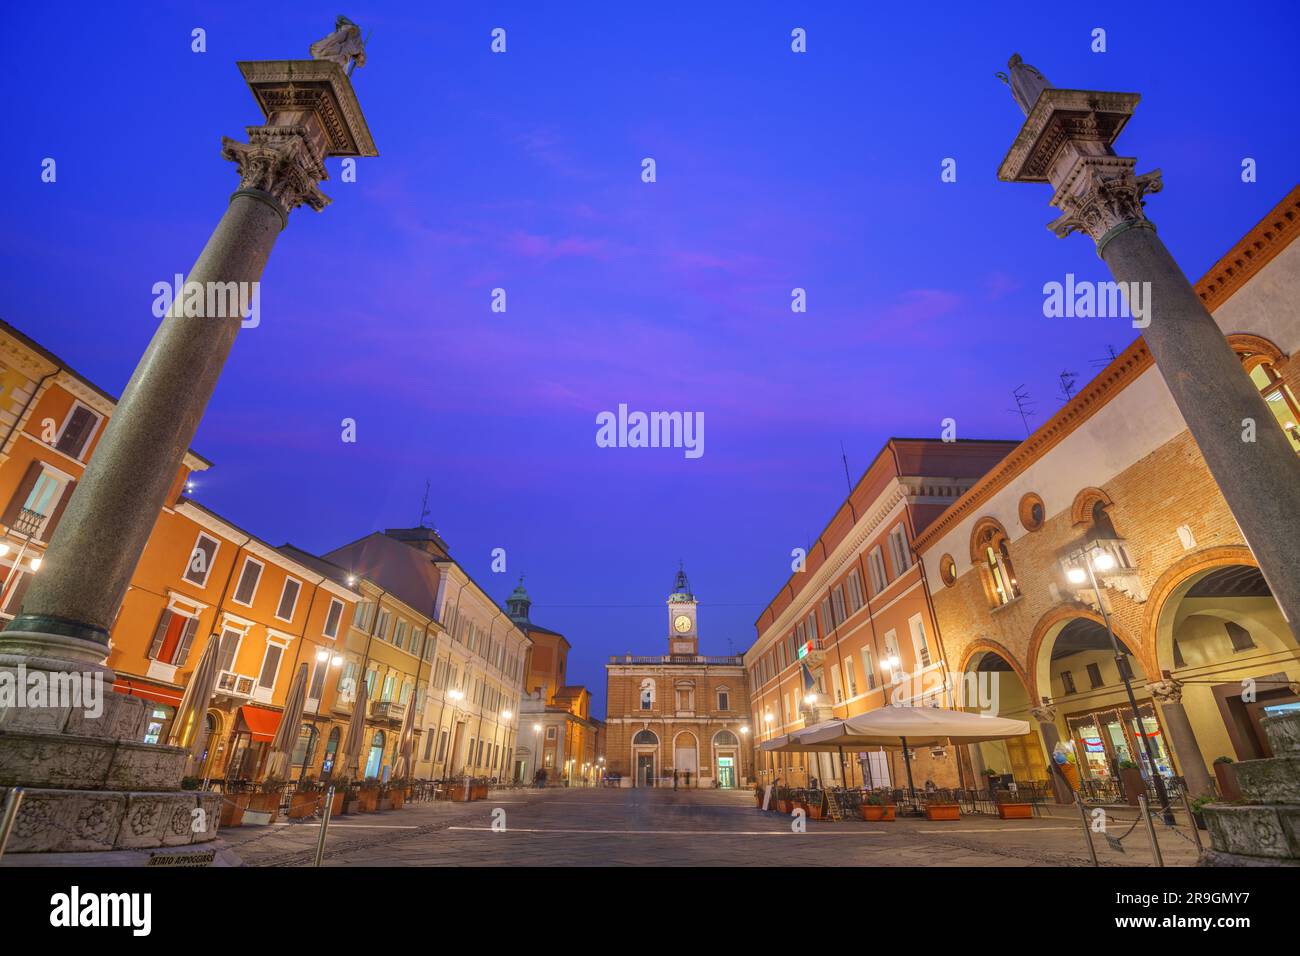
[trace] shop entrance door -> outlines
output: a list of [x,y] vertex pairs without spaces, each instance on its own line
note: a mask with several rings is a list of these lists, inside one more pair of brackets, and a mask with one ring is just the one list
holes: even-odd
[[725,789],[732,789],[736,786],[734,762],[732,757],[719,757],[717,770],[718,776],[718,787]]
[[636,777],[638,785],[649,787],[654,787],[654,754],[637,754],[637,760]]

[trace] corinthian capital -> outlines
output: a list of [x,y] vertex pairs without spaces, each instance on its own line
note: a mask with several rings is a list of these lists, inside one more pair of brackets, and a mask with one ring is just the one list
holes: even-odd
[[1183,687],[1182,682],[1170,678],[1150,682],[1146,688],[1154,700],[1160,704],[1175,704],[1180,702]]
[[1087,233],[1101,247],[1108,234],[1119,227],[1133,223],[1149,224],[1144,211],[1144,195],[1161,191],[1162,183],[1160,169],[1136,176],[1133,171],[1135,159],[1110,156],[1091,156],[1080,158],[1071,174],[1058,190],[1051,202],[1065,213],[1047,226],[1060,238],[1078,230]]
[[306,205],[319,212],[332,201],[319,190],[318,183],[328,177],[319,152],[305,127],[263,126],[248,128],[250,143],[244,143],[222,137],[222,157],[237,163],[241,190],[256,190],[273,198],[285,216],[300,205]]

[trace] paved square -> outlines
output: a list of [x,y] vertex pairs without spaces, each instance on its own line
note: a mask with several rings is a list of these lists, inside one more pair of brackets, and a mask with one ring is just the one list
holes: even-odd
[[[1089,866],[1080,820],[1069,808],[1051,808],[1041,818],[1013,822],[976,814],[949,823],[902,819],[887,823],[807,821],[806,832],[793,832],[789,818],[756,809],[749,791],[645,789],[562,789],[497,791],[484,802],[413,804],[398,811],[340,817],[331,822],[324,865],[401,866],[998,866]],[[223,837],[248,865],[310,865],[319,833],[318,823],[296,821],[267,828],[243,827],[221,832]],[[1149,838],[1140,824],[1123,839],[1124,852],[1113,851],[1100,834],[1094,836],[1102,866],[1151,866]],[[1193,865],[1197,855],[1189,829],[1156,826],[1165,865]],[[1109,820],[1109,833],[1122,837],[1135,820],[1135,810],[1117,809]],[[504,813],[505,831],[492,830],[493,815],[498,809]]]

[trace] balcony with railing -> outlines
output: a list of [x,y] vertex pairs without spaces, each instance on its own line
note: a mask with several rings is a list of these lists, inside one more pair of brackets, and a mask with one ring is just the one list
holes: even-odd
[[737,656],[677,655],[646,656],[642,655],[612,655],[609,660],[609,664],[622,665],[676,665],[680,664],[724,666],[741,666],[743,657]]
[[377,700],[370,703],[370,716],[372,720],[387,721],[394,723],[401,723],[405,714],[405,705],[393,700]]

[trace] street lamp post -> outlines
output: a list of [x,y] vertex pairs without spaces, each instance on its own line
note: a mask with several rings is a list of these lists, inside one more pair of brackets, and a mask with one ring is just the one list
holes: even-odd
[[537,775],[542,768],[542,757],[540,747],[540,733],[543,726],[539,723],[534,723],[533,728],[535,735],[534,760],[535,758],[534,777],[535,780],[539,779]]
[[[323,666],[328,661],[330,667],[340,667],[345,659],[340,654],[333,654],[326,648],[321,648],[315,656],[319,666]],[[321,693],[317,698],[315,710],[312,721],[313,732],[315,731],[321,716],[321,705],[325,686],[327,686],[328,680],[322,682]],[[298,782],[300,788],[306,775],[307,768],[313,755],[305,754]],[[324,775],[324,769],[322,765],[322,775]],[[330,770],[332,774],[332,765]]]
[[1135,730],[1147,758],[1153,783],[1160,803],[1162,816],[1166,824],[1171,825],[1175,822],[1163,777],[1159,771],[1150,740],[1144,730],[1140,713],[1125,660],[1125,654],[1112,628],[1101,590],[1095,576],[1094,568],[1104,571],[1114,567],[1115,559],[1092,541],[1070,553],[1068,560],[1071,566],[1066,574],[1071,584],[1082,584],[1086,580],[1094,593],[1110,641],[1119,675],[1123,683],[1132,711]]

